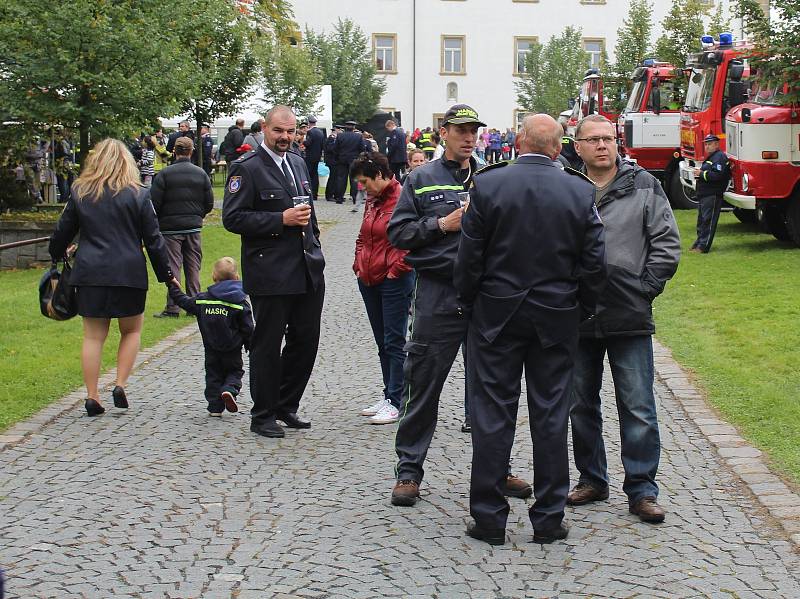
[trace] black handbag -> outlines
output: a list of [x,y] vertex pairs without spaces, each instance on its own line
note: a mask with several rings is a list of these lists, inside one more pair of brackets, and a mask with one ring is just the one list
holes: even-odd
[[77,301],[75,287],[70,284],[71,268],[68,260],[64,258],[62,271],[58,269],[58,262],[53,262],[50,270],[44,273],[40,281],[39,288],[40,310],[45,317],[59,321],[67,320],[77,315]]

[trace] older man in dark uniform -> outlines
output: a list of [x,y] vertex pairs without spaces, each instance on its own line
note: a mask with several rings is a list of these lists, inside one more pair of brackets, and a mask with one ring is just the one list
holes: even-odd
[[275,420],[279,420],[291,428],[309,428],[311,424],[297,416],[299,404],[313,368],[319,343],[321,313],[325,288],[323,275],[324,263],[306,166],[301,157],[288,151],[295,134],[296,116],[287,106],[276,106],[267,113],[263,127],[264,139],[262,145],[232,163],[223,203],[223,224],[227,230],[241,235],[242,243],[241,259],[244,289],[251,297],[256,323],[250,349],[250,390],[253,401],[251,431],[266,437],[284,437],[284,430]]
[[350,194],[354,205],[357,192],[357,184],[354,178],[350,176],[350,168],[354,160],[360,153],[368,150],[368,146],[361,133],[355,131],[356,122],[348,120],[345,124],[345,131],[338,134],[336,140],[335,200],[339,204],[344,203],[344,196],[347,188],[348,178],[350,183]]
[[509,506],[504,497],[506,470],[513,443],[523,368],[526,376],[530,421],[534,450],[534,504],[529,511],[535,542],[548,543],[567,537],[567,529],[562,523],[569,485],[567,430],[570,384],[580,320],[592,314],[605,276],[603,228],[595,207],[593,186],[581,176],[572,176],[553,164],[561,149],[561,127],[548,115],[526,116],[520,136],[520,156],[515,164],[498,163],[479,172],[473,181],[470,202],[462,220],[462,234],[454,271],[454,285],[466,303],[475,301],[467,337],[468,384],[471,392],[473,456],[469,507],[475,522],[468,527],[468,535],[496,546],[504,543]]

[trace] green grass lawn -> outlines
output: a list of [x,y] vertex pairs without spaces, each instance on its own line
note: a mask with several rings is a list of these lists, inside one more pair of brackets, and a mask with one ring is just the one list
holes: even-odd
[[730,212],[722,215],[711,252],[705,255],[689,253],[688,249],[693,241],[696,215],[693,211],[677,211],[676,215],[682,234],[683,255],[677,274],[655,303],[657,337],[671,349],[676,360],[695,374],[695,380],[726,419],[737,426],[749,440],[769,454],[774,466],[796,483],[800,483],[800,378],[796,372],[800,360],[800,345],[797,341],[800,316],[800,249],[777,241],[772,236],[759,232],[754,225],[741,225]]
[[[82,376],[80,367],[81,319],[77,317],[65,322],[52,321],[40,315],[37,289],[42,269],[0,272],[0,319],[3,324],[0,330],[0,431],[28,416],[82,384]],[[148,294],[142,338],[142,347],[149,347],[177,329],[194,323],[193,319],[183,316],[179,319],[156,319],[151,316],[164,308],[166,289],[150,272],[150,290]],[[227,254],[239,260],[240,248],[239,237],[223,230],[217,214],[211,214],[203,231],[203,245],[204,257],[201,273],[201,286],[209,286],[211,265],[216,258]],[[111,332],[104,351],[103,370],[113,367],[119,335],[112,321]]]

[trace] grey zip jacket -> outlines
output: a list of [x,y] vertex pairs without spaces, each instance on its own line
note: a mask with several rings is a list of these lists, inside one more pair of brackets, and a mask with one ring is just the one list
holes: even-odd
[[581,326],[581,336],[596,338],[617,336],[652,335],[655,331],[652,313],[652,302],[664,289],[667,282],[676,272],[680,257],[680,240],[678,228],[667,198],[659,181],[643,168],[617,159],[618,172],[607,194],[597,206],[605,231],[607,274],[607,284],[598,301],[596,317],[585,321]]

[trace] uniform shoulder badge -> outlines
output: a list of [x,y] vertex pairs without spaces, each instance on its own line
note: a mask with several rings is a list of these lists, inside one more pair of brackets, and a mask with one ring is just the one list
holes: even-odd
[[571,175],[580,177],[593,185],[595,185],[594,181],[590,179],[587,175],[578,170],[571,167],[565,166],[563,171]]
[[237,175],[238,176],[230,176],[228,183],[228,191],[232,194],[234,194],[240,190],[241,186],[241,181],[242,177]]
[[234,161],[240,163],[250,159],[251,158],[255,156],[257,152],[253,150],[243,154],[238,158]]
[[487,165],[483,167],[475,172],[476,175],[481,174],[494,169],[501,168],[506,166],[511,163],[506,161],[496,162],[497,163]]

